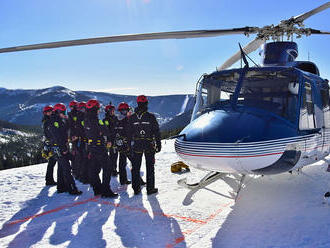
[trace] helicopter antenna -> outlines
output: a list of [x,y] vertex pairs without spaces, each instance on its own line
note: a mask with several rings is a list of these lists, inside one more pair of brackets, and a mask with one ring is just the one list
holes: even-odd
[[240,43],[239,42],[239,46],[241,54],[241,58],[243,61],[245,65],[245,67],[249,67],[248,61],[247,61],[245,52],[243,50]]
[[246,58],[246,57],[251,61],[252,61],[253,64],[257,67],[258,67],[260,66],[256,64],[253,59],[248,56],[244,51],[239,42],[239,45],[241,53],[241,69],[242,67],[242,58],[244,62],[244,63],[248,68],[249,66],[248,62]]
[[257,67],[261,67],[259,65],[255,63],[253,59],[251,58],[246,54],[244,55],[249,59],[251,59],[249,60],[253,62],[252,63]]

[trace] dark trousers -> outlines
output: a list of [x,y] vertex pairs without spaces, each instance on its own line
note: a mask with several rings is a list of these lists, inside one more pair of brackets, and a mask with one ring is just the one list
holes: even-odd
[[86,144],[83,142],[82,141],[80,145],[78,148],[77,160],[78,166],[78,170],[77,174],[79,179],[83,182],[87,182],[89,177],[88,166],[88,155],[86,147]]
[[79,177],[79,165],[80,167],[78,152],[78,145],[77,147],[78,142],[77,141],[73,141],[72,144],[71,159],[69,159],[73,162],[71,163],[72,167],[72,173],[77,180]]
[[45,178],[46,182],[54,182],[53,171],[54,173],[54,167],[56,163],[57,160],[56,159],[53,155],[49,160],[48,162],[46,174]]
[[127,181],[127,173],[126,169],[127,161],[127,154],[125,153],[119,152],[119,175],[120,183],[123,184]]
[[[110,191],[111,191],[110,185],[110,181],[112,169],[112,164],[109,160],[106,150],[103,146],[99,148],[94,148],[90,149],[90,157],[89,161],[90,171],[90,175],[89,179],[90,183],[93,188],[94,192],[101,193],[106,193]],[[99,176],[99,175],[99,174],[102,168],[102,184]]]
[[75,183],[75,182],[71,173],[71,166],[69,160],[69,156],[67,155],[63,155],[58,158],[58,172],[57,185],[57,189],[60,190],[70,191],[76,188]]
[[[143,153],[141,153],[133,152],[132,163],[132,187],[134,191],[136,191],[140,190],[141,185],[141,181],[140,172],[142,160]],[[144,152],[146,162],[146,166],[147,190],[148,191],[154,188],[155,188],[154,163],[155,165],[155,153],[153,152]]]
[[110,149],[109,156],[113,167],[113,171],[117,171],[117,166],[118,152],[113,150],[114,149]]

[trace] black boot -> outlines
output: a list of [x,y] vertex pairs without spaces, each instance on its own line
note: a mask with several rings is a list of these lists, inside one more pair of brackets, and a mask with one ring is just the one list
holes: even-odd
[[95,196],[100,196],[102,194],[102,190],[96,187],[93,187],[94,195]]
[[75,185],[71,185],[70,187],[69,194],[72,195],[81,195],[82,193],[82,191],[79,191]]
[[58,184],[53,180],[54,181],[46,181],[46,186],[54,186]]
[[126,181],[119,183],[122,185],[126,185],[131,184],[131,181],[127,180]]
[[134,195],[139,195],[141,193],[141,189],[135,189],[134,191]]
[[140,181],[140,185],[144,186],[145,184],[146,186],[146,182],[144,182],[144,181],[141,176]]
[[64,193],[70,191],[64,188],[58,188],[57,191],[57,193]]
[[158,188],[152,188],[154,189],[147,190],[147,194],[149,195],[154,194],[158,192]]
[[107,190],[106,192],[102,193],[102,198],[113,198],[118,196],[118,194],[113,192],[112,190]]

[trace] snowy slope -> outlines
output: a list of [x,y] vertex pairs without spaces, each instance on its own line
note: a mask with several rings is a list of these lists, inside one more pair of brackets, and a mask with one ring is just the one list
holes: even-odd
[[117,179],[112,178],[112,188],[120,193],[118,200],[93,198],[92,190],[86,185],[76,184],[84,191],[83,195],[76,197],[65,194],[57,194],[54,187],[44,187],[45,164],[8,170],[0,172],[1,205],[0,210],[0,247],[7,247],[195,247],[245,247],[330,247],[330,206],[321,203],[324,191],[330,188],[330,173],[325,173],[325,164],[321,163],[305,168],[301,174],[290,174],[246,179],[247,186],[242,190],[238,201],[234,203],[232,191],[237,188],[238,176],[229,176],[223,181],[217,181],[196,192],[190,191],[177,185],[176,180],[188,176],[188,181],[195,181],[206,173],[192,169],[191,173],[177,175],[170,172],[170,163],[177,160],[171,140],[163,144],[163,151],[156,157],[156,184],[160,191],[158,195],[147,196],[144,189],[142,195],[134,196],[131,188],[119,187]]

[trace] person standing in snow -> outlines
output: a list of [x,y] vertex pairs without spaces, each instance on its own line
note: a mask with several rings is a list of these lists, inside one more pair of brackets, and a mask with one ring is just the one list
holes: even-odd
[[[108,128],[110,132],[114,133],[115,126],[118,121],[118,119],[115,114],[115,106],[114,106],[110,104],[105,106],[105,117],[103,120],[104,123]],[[117,148],[115,145],[115,143],[113,139],[112,142],[112,146],[109,150],[109,157],[113,165],[112,176],[116,176],[118,175],[117,166],[118,153]]]
[[79,180],[84,184],[90,183],[89,182],[89,169],[88,160],[87,143],[87,139],[85,134],[84,125],[84,121],[86,113],[86,102],[80,102],[77,108],[78,112],[77,116],[78,120],[78,131],[77,152],[78,150],[77,158],[79,166],[78,175]]
[[[107,154],[106,148],[111,146],[112,135],[106,127],[103,122],[104,121],[98,119],[98,115],[100,107],[99,101],[92,99],[87,102],[86,106],[87,110],[86,116],[84,122],[84,127],[86,136],[88,140],[88,154],[90,170],[90,181],[92,188],[93,186],[94,195],[100,195],[103,197],[115,197],[119,195],[113,192],[110,187],[110,181],[111,177],[112,165]],[[102,167],[102,184],[99,175],[99,174]]]
[[42,126],[44,134],[45,139],[44,142],[44,148],[43,153],[48,160],[47,169],[45,178],[47,187],[48,186],[53,186],[57,184],[54,180],[53,175],[54,167],[56,163],[57,160],[56,160],[55,156],[50,155],[52,156],[48,157],[51,152],[51,141],[50,143],[51,138],[51,134],[49,129],[50,127],[51,115],[53,110],[53,106],[49,105],[43,108],[43,113]]
[[52,143],[54,151],[58,157],[58,169],[57,192],[59,193],[68,192],[73,195],[79,195],[83,193],[76,188],[75,182],[71,173],[71,166],[69,161],[71,157],[70,156],[68,144],[68,130],[66,110],[66,105],[59,103],[54,106],[53,111],[51,118],[50,130]]
[[72,164],[72,173],[75,178],[76,179],[80,180],[79,176],[80,170],[80,165],[78,159],[78,147],[79,127],[78,112],[77,107],[78,109],[78,102],[74,100],[69,103],[69,107],[71,111],[68,114],[69,137],[72,147],[71,146],[72,161],[71,166]]
[[115,123],[114,130],[114,144],[119,154],[119,179],[121,185],[130,184],[132,183],[127,178],[127,174],[126,170],[127,160],[130,151],[128,141],[128,118],[129,106],[126,102],[121,102],[118,106],[117,110],[119,111],[119,114]]
[[141,190],[140,170],[141,166],[142,159],[143,153],[146,161],[147,181],[147,195],[153,194],[158,192],[158,190],[155,186],[154,166],[155,162],[155,153],[161,152],[161,141],[159,127],[158,123],[155,116],[152,113],[148,112],[148,101],[147,96],[141,95],[137,97],[137,107],[134,114],[129,118],[129,125],[128,129],[130,133],[129,136],[132,152],[132,187],[134,191],[134,194],[140,194]]

